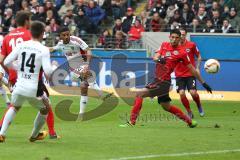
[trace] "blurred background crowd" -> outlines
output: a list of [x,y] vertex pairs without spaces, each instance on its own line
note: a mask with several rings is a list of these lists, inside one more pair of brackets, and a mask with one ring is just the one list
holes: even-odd
[[0,43],[4,36],[4,35],[16,27],[14,17],[17,11],[22,10],[29,10],[32,14],[32,20],[40,20],[46,24],[45,39],[45,44],[48,46],[54,46],[57,40],[57,33],[60,26],[68,26],[72,34],[80,37],[89,43],[90,47],[107,48],[118,48],[122,49],[131,48],[141,48],[141,32],[167,32],[174,28],[185,27],[190,32],[219,33],[240,33],[240,1],[238,0],[1,0],[0,7]]

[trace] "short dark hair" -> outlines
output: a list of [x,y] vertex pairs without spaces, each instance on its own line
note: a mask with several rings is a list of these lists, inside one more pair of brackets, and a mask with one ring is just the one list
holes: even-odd
[[187,29],[184,27],[180,27],[179,31],[180,30],[181,32],[181,30],[186,32],[187,34]]
[[30,19],[31,13],[27,11],[18,11],[16,15],[16,19],[15,17],[17,26],[24,26],[26,21],[30,21]]
[[58,30],[59,35],[60,34],[63,32],[70,31],[68,27],[64,26],[62,27]]
[[33,38],[40,38],[40,36],[44,33],[45,29],[45,24],[39,21],[33,21],[30,28],[31,33]]
[[170,31],[170,35],[175,34],[179,35],[180,37],[181,35],[181,33],[179,29],[174,29]]

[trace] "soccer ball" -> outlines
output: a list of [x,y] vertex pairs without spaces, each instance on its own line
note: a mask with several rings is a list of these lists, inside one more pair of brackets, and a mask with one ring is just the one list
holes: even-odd
[[218,72],[220,68],[220,64],[218,60],[214,59],[210,59],[206,61],[204,65],[204,68],[207,73],[209,73],[214,74]]

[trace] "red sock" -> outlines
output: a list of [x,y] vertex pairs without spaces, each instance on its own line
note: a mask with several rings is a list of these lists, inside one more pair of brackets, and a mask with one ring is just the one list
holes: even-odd
[[198,93],[196,93],[196,96],[192,96],[193,100],[194,100],[198,107],[198,108],[202,106],[201,105],[200,98]]
[[171,105],[168,111],[169,112],[173,114],[184,121],[190,125],[192,122],[192,120],[186,115],[181,111],[182,110],[177,107],[172,105]]
[[187,95],[181,95],[180,97],[181,101],[188,113],[191,112],[190,105],[188,100],[186,96]]
[[137,119],[140,111],[142,107],[143,99],[144,98],[137,97],[136,96],[134,105],[132,109],[130,118],[131,124],[135,125]]
[[48,126],[50,136],[51,135],[52,135],[56,134],[54,128],[54,114],[52,110],[52,107],[49,108],[49,113],[48,113],[46,121]]

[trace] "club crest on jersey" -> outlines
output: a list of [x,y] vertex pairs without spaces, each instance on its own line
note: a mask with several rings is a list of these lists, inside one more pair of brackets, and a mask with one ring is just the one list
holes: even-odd
[[169,52],[166,52],[166,57],[167,57],[171,56],[171,52],[167,51]]
[[180,53],[176,50],[174,51],[173,52],[174,55],[178,55]]
[[186,52],[189,53],[190,51],[189,47],[188,49],[187,47]]

